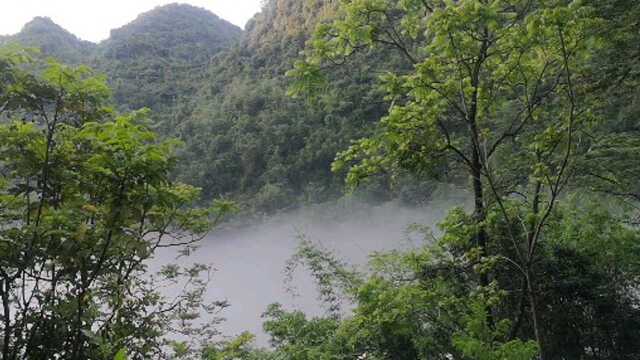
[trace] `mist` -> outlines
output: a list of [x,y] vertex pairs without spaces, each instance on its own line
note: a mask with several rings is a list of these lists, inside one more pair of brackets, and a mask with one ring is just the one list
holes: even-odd
[[[434,227],[452,206],[465,206],[468,198],[463,192],[438,196],[422,207],[408,207],[392,202],[374,206],[352,201],[343,201],[337,204],[311,206],[296,211],[278,215],[258,224],[236,228],[215,230],[202,241],[198,250],[188,257],[177,259],[181,264],[194,263],[211,264],[215,269],[209,287],[208,300],[226,300],[232,305],[220,314],[226,319],[219,327],[224,336],[234,336],[246,330],[256,335],[256,343],[260,346],[268,346],[268,336],[263,332],[261,316],[269,304],[280,303],[287,310],[300,310],[311,316],[321,315],[326,311],[320,302],[311,276],[302,269],[296,273],[292,284],[285,284],[284,268],[287,261],[295,252],[302,237],[335,254],[339,258],[365,271],[369,255],[373,252],[392,250],[406,250],[422,246],[425,240],[420,236],[407,231],[411,224],[419,224]],[[154,265],[176,262],[176,253],[164,251],[155,255]],[[295,292],[287,291],[293,284]]]

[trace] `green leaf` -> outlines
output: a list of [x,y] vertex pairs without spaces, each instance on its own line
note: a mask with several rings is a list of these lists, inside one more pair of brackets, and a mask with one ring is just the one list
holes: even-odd
[[113,359],[114,360],[127,360],[128,356],[128,352],[127,348],[121,348],[116,354]]

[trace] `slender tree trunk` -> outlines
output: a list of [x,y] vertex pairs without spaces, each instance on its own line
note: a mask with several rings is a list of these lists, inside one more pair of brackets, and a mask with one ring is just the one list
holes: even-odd
[[546,358],[545,348],[542,334],[540,328],[540,323],[539,314],[537,306],[537,302],[534,290],[530,273],[528,273],[526,277],[528,294],[529,303],[533,325],[534,335],[539,346],[540,350],[539,359],[542,360]]
[[509,340],[515,339],[522,325],[522,322],[525,316],[526,306],[527,301],[528,297],[528,290],[527,283],[526,279],[522,279],[521,294],[519,300],[518,311],[518,315],[517,315],[509,334]]
[[[481,176],[479,154],[478,156],[474,150],[474,156],[473,160],[474,164],[474,168],[472,171],[472,176],[474,199],[474,211],[473,216],[475,221],[479,226],[475,241],[477,246],[480,248],[482,257],[487,253],[486,249],[488,240],[488,236],[484,224],[482,224],[486,219],[486,210],[484,198],[484,191]],[[486,274],[481,274],[481,285],[485,286],[489,284],[488,277]]]
[[2,354],[2,359],[6,360],[10,359],[11,325],[11,316],[9,298],[9,294],[10,286],[8,280],[3,280],[0,284],[0,295],[2,299],[3,311],[3,327],[4,333],[3,337]]
[[[545,348],[541,332],[538,308],[537,306],[536,293],[534,292],[532,268],[533,262],[533,254],[532,247],[534,246],[536,227],[536,223],[534,220],[530,226],[527,242],[528,249],[527,254],[526,273],[525,278],[533,327],[535,337],[540,349],[540,360],[544,360],[546,357]],[[537,217],[540,211],[540,196],[542,188],[542,184],[540,181],[536,181],[534,191],[534,196],[532,204],[532,212]]]
[[77,309],[75,323],[75,337],[74,342],[72,346],[72,355],[71,359],[78,360],[83,360],[82,354],[84,346],[84,338],[82,330],[84,329],[83,319],[85,307],[85,303],[86,295],[88,287],[85,285],[86,283],[87,276],[84,270],[81,270],[81,277],[80,281],[81,285],[81,289],[79,289],[79,293],[77,297]]
[[[484,258],[487,254],[488,236],[484,223],[486,219],[486,208],[482,178],[483,161],[478,124],[479,92],[481,84],[481,73],[483,65],[487,57],[489,45],[488,37],[489,37],[488,29],[484,28],[484,38],[476,61],[470,74],[473,90],[467,115],[467,122],[472,150],[470,168],[474,200],[474,211],[473,216],[478,228],[475,238],[475,244],[480,250],[480,256]],[[485,272],[480,273],[480,285],[484,287],[488,286],[490,282],[489,275]],[[488,324],[493,328],[493,322],[492,309],[487,306],[486,313]]]
[[[479,55],[471,74],[471,82],[474,90],[470,100],[470,106],[467,118],[472,150],[471,165],[472,186],[474,197],[474,219],[479,226],[478,232],[476,236],[476,245],[480,248],[482,256],[486,255],[486,249],[488,241],[488,235],[483,224],[486,218],[486,210],[482,180],[483,161],[480,143],[480,136],[477,123],[479,90],[481,82],[481,72],[484,61],[486,60],[488,48],[488,32],[485,28],[485,39],[483,40]],[[489,284],[489,280],[487,274],[481,274],[481,285],[485,286]]]

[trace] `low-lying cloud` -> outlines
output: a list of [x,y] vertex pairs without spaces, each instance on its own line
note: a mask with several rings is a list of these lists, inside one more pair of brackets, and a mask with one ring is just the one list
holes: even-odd
[[[211,300],[227,300],[232,305],[221,314],[227,320],[219,327],[223,334],[231,336],[247,331],[257,334],[257,345],[266,346],[269,338],[263,333],[261,315],[270,303],[281,303],[287,309],[301,310],[310,315],[321,315],[324,310],[317,298],[318,294],[309,274],[298,274],[293,278],[297,296],[286,291],[284,268],[287,261],[294,253],[300,242],[300,235],[324,248],[332,251],[341,259],[364,268],[371,252],[398,249],[408,249],[422,246],[424,239],[408,234],[407,229],[412,224],[433,226],[440,221],[451,207],[466,205],[464,193],[457,193],[442,199],[435,199],[427,206],[416,208],[405,207],[392,202],[374,206],[345,201],[338,204],[312,206],[293,212],[276,216],[259,224],[239,228],[214,231],[202,241],[200,248],[188,258],[180,258],[180,262],[211,264],[215,268],[208,295]],[[176,253],[162,252],[153,261],[155,265],[174,262]]]

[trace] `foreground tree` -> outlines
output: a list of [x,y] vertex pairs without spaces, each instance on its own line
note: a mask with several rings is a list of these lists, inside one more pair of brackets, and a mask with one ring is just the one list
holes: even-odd
[[[540,359],[566,358],[570,347],[558,339],[559,335],[549,319],[564,295],[560,288],[548,289],[567,273],[550,275],[542,263],[559,260],[549,253],[557,250],[550,232],[552,224],[563,216],[558,206],[568,194],[583,185],[582,178],[587,174],[600,175],[602,162],[596,159],[593,149],[606,149],[609,161],[629,161],[606,133],[611,127],[594,115],[599,106],[596,90],[591,86],[592,55],[601,44],[598,37],[601,21],[594,10],[578,1],[472,0],[452,1],[346,0],[341,2],[342,17],[335,22],[321,26],[306,53],[307,57],[290,72],[298,80],[292,91],[296,94],[321,88],[323,67],[344,64],[353,53],[385,47],[395,48],[414,64],[413,70],[386,74],[381,79],[391,104],[388,115],[381,120],[376,135],[359,141],[338,156],[334,165],[335,170],[348,169],[347,182],[353,187],[380,173],[397,176],[407,173],[421,177],[438,177],[453,181],[468,179],[474,208],[470,214],[463,210],[452,211],[443,228],[443,250],[454,257],[462,256],[467,260],[450,268],[449,277],[465,276],[465,286],[477,285],[489,292],[494,286],[509,293],[498,302],[484,302],[486,323],[491,331],[497,330],[505,319],[512,325],[507,336],[535,340],[540,348]],[[613,335],[610,344],[594,350],[595,344],[571,345],[577,357],[622,356],[615,348],[623,339]],[[474,303],[472,293],[462,293],[469,303]],[[635,356],[636,350],[628,349],[625,356]],[[624,292],[632,297],[633,287],[627,287]],[[428,268],[437,274],[442,268]],[[605,323],[589,323],[599,328]]]
[[[183,276],[189,279],[186,291],[174,299],[166,299],[157,291],[163,283],[148,273],[147,262],[158,248],[191,246],[202,236],[228,207],[224,202],[208,209],[193,208],[200,192],[196,188],[171,182],[168,176],[174,162],[172,141],[158,141],[147,125],[148,112],[142,111],[118,117],[107,105],[110,93],[103,78],[94,76],[87,68],[68,68],[50,60],[47,64],[29,62],[28,57],[12,52],[3,55],[0,61],[3,71],[0,98],[2,123],[0,127],[0,281],[2,359],[43,358],[78,359],[112,359],[122,349],[127,348],[130,358],[161,358],[166,351],[165,334],[179,323],[188,324],[203,307],[203,282],[198,277],[208,267],[199,265],[187,270],[169,266],[161,272],[162,278],[176,281]],[[193,336],[199,330],[191,326],[185,328]]]
[[[364,274],[355,272],[330,254],[308,242],[303,242],[294,260],[307,266],[316,277],[324,299],[331,310],[338,293],[354,304],[351,312],[343,316],[336,314],[310,319],[300,312],[290,312],[277,305],[271,306],[266,313],[265,330],[272,337],[273,358],[298,359],[465,359],[538,359],[539,346],[534,340],[522,340],[533,336],[528,328],[531,320],[524,318],[519,325],[505,317],[488,323],[485,312],[487,307],[509,312],[509,299],[519,299],[518,289],[499,289],[495,285],[479,288],[467,269],[474,267],[474,259],[455,251],[459,243],[468,241],[468,231],[456,232],[453,227],[464,230],[459,224],[457,212],[453,212],[441,225],[445,233],[440,237],[434,237],[429,231],[425,232],[428,245],[418,249],[375,254],[371,256],[370,271]],[[539,299],[547,337],[547,357],[563,359],[635,359],[640,352],[637,340],[640,323],[637,294],[640,252],[637,245],[640,240],[640,232],[625,225],[617,216],[618,210],[607,210],[583,197],[559,206],[553,220],[549,222],[536,270],[549,275],[539,277]],[[505,275],[510,271],[497,265],[492,272]],[[513,316],[523,309],[514,309]]]

